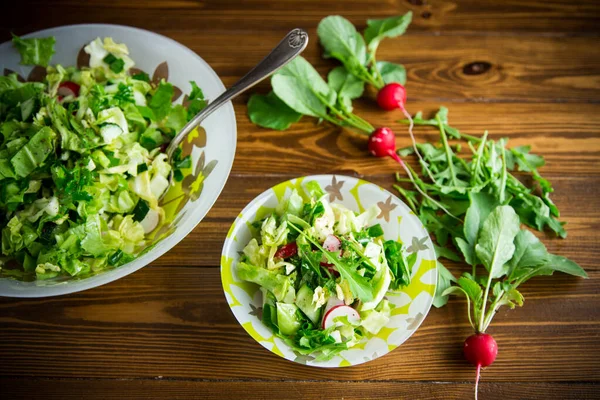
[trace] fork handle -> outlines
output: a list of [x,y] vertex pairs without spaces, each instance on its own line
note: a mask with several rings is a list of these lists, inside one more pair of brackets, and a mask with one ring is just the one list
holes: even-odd
[[265,58],[243,77],[192,118],[172,140],[169,145],[166,152],[170,160],[174,151],[178,148],[183,139],[207,117],[218,108],[229,101],[266,78],[291,61],[305,49],[308,43],[308,35],[304,30],[297,28],[288,33],[283,39]]

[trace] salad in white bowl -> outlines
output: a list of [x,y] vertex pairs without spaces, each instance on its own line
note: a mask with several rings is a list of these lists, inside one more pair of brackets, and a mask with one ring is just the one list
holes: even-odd
[[169,176],[174,169],[174,180],[183,180],[182,169],[191,168],[191,158],[176,152],[172,165],[164,152],[167,143],[190,119],[206,105],[202,92],[194,82],[185,105],[173,104],[175,86],[163,80],[153,82],[147,74],[135,69],[126,44],[116,42],[110,37],[94,39],[85,46],[83,55],[90,59],[87,66],[73,66],[51,65],[55,41],[54,37],[23,39],[15,36],[12,43],[21,55],[21,63],[38,65],[40,74],[34,81],[22,82],[16,72],[0,77],[0,222],[2,228],[2,253],[0,259],[0,276],[31,280],[44,280],[60,276],[84,276],[128,263],[148,246],[147,237],[164,218],[164,212],[157,202],[169,186]]

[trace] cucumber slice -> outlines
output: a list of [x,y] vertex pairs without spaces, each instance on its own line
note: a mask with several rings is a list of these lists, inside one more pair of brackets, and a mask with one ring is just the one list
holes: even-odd
[[301,325],[301,323],[297,315],[297,311],[298,309],[295,305],[278,302],[276,303],[277,311],[277,322],[281,333],[287,335],[292,335],[297,332]]
[[316,324],[320,319],[320,308],[315,308],[312,303],[314,292],[311,288],[304,284],[298,291],[295,303],[298,307],[312,322]]

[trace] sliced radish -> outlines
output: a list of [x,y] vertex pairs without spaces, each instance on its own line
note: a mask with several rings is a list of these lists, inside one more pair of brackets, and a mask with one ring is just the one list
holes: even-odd
[[323,244],[323,247],[327,250],[332,252],[339,251],[341,247],[341,242],[339,238],[338,238],[334,235],[328,235],[325,240]]
[[298,250],[298,247],[295,241],[282,246],[277,250],[274,256],[280,258],[285,259],[293,256],[297,254]]
[[324,267],[333,275],[337,277],[340,276],[339,272],[336,268],[335,265],[327,262],[320,262],[320,266]]
[[68,96],[79,97],[80,87],[79,85],[75,83],[70,81],[65,81],[67,82],[62,82],[59,86],[57,92],[57,94],[61,99]]
[[350,323],[358,323],[360,320],[360,316],[358,312],[353,308],[349,306],[343,305],[339,305],[330,309],[325,315],[323,319],[323,329],[327,329],[335,325],[339,326],[343,325],[340,323],[335,321],[336,318],[341,317],[346,317]]
[[330,296],[326,304],[324,313],[327,314],[328,311],[332,309],[332,308],[340,305],[344,305],[344,302],[336,297],[337,296]]

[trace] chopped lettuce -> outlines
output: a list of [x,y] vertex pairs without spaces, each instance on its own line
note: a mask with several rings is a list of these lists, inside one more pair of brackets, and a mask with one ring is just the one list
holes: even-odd
[[[12,41],[22,56],[23,64],[48,66],[44,82],[20,82],[16,74],[0,77],[0,209],[2,260],[1,276],[23,279],[49,279],[59,276],[83,276],[125,264],[141,253],[148,244],[147,235],[158,227],[165,215],[158,201],[169,187],[169,179],[173,168],[177,179],[183,180],[182,170],[190,170],[191,158],[176,150],[171,165],[162,147],[207,103],[197,83],[192,82],[192,90],[184,104],[172,104],[174,88],[169,82],[152,83],[146,73],[129,74],[134,63],[125,44],[116,42],[111,38],[96,38],[84,47],[90,58],[89,69],[49,64],[54,48],[54,38],[24,39],[15,36]],[[273,237],[261,264],[292,274],[293,264],[273,259],[277,246],[283,242],[288,232],[282,228],[272,232]],[[296,294],[291,285],[281,299],[289,299]],[[16,268],[5,266],[7,261],[15,261]]]
[[[339,204],[329,202],[327,196],[315,181],[305,183],[306,192],[310,197],[306,202],[295,189],[275,208],[274,213],[252,224],[258,230],[245,246],[237,266],[237,274],[240,279],[259,284],[264,295],[263,323],[300,354],[314,354],[316,359],[325,360],[359,343],[363,337],[376,334],[390,321],[390,306],[384,295],[391,289],[398,289],[411,281],[399,271],[402,265],[412,265],[404,257],[401,244],[392,241],[384,242],[382,225],[372,224],[381,212],[375,204],[359,215]],[[327,318],[329,310],[342,305],[353,307],[353,312],[340,311]]]
[[48,66],[54,53],[55,37],[39,38],[33,38],[23,39],[13,34],[12,43],[21,55],[21,64],[26,65],[39,65],[44,67]]

